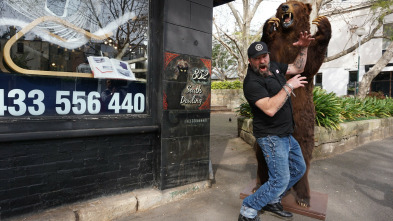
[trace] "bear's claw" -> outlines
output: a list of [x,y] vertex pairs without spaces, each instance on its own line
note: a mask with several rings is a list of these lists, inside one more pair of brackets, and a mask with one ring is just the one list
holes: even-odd
[[260,183],[256,183],[256,186],[252,189],[252,193],[254,193],[260,188],[261,184]]
[[320,16],[318,17],[312,21],[312,24],[314,24],[318,26],[320,22],[323,22],[321,21],[326,19],[326,20],[328,19],[324,16]]
[[273,17],[274,18],[270,18],[268,21],[268,23],[271,23],[269,24],[273,23],[277,29],[278,25],[279,27],[280,19]]
[[306,208],[310,207],[310,203],[308,199],[297,199],[296,201],[298,205],[300,205],[302,207]]

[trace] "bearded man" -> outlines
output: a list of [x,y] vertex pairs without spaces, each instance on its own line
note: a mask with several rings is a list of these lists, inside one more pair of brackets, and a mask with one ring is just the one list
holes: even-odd
[[[290,218],[293,216],[290,212],[284,211],[280,201],[283,195],[302,177],[306,170],[306,165],[299,144],[292,136],[294,129],[294,124],[292,112],[291,95],[296,88],[303,87],[307,83],[306,78],[300,75],[304,70],[307,58],[307,53],[308,47],[313,39],[307,32],[301,33],[299,40],[292,45],[301,47],[300,53],[292,64],[281,64],[270,60],[269,54],[267,46],[264,42],[253,42],[248,49],[249,65],[243,87],[245,97],[249,103],[254,117],[253,122],[253,133],[263,153],[267,164],[269,177],[268,181],[259,187],[256,192],[244,199],[238,220],[241,221],[259,221],[258,211],[262,210],[270,212],[282,218]],[[293,77],[286,81],[285,75],[293,75]]]

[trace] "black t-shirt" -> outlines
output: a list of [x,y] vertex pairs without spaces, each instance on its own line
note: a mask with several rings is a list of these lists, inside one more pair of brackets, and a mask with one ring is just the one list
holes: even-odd
[[283,87],[286,83],[285,75],[288,68],[288,64],[282,64],[271,61],[270,64],[270,70],[273,75],[270,75],[266,77],[261,76],[259,73],[255,73],[250,66],[248,67],[247,74],[244,80],[243,89],[245,97],[249,103],[254,117],[253,122],[253,133],[256,138],[269,136],[267,135],[287,136],[293,133],[293,120],[291,103],[289,98],[278,112],[272,117],[267,115],[254,104],[262,98],[275,96]]

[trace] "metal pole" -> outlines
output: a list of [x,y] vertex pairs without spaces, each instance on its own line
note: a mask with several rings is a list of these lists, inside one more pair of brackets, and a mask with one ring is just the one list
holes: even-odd
[[358,36],[358,47],[357,51],[358,55],[358,65],[357,76],[355,88],[355,96],[357,96],[358,90],[359,81],[360,65],[360,36]]

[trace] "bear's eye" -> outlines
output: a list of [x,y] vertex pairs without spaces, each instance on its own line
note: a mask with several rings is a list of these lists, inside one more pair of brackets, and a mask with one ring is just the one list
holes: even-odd
[[298,4],[294,4],[295,7],[298,7],[300,5]]

